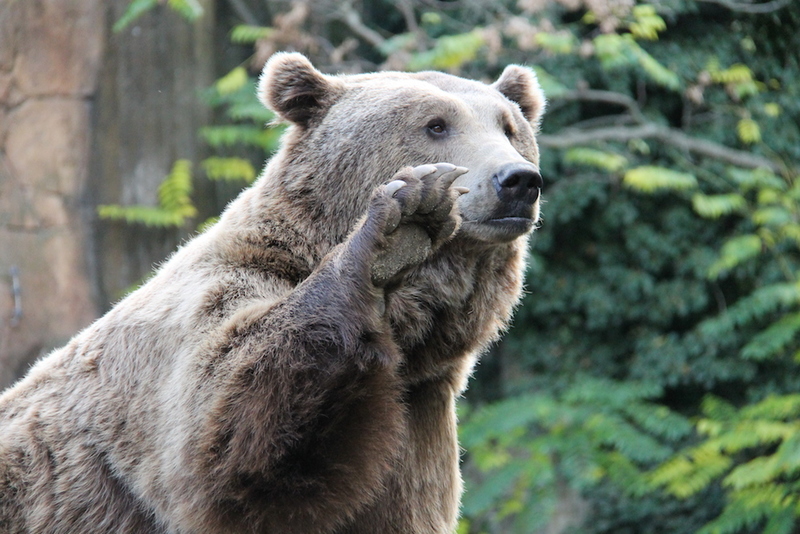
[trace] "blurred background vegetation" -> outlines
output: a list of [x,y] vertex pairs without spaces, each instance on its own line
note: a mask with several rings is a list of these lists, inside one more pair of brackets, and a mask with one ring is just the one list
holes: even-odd
[[[263,127],[273,118],[254,98],[254,80],[267,58],[278,49],[303,51],[324,72],[434,69],[491,82],[509,62],[534,67],[550,102],[539,138],[545,187],[542,226],[533,237],[526,295],[508,335],[484,357],[459,408],[466,484],[460,533],[791,533],[800,530],[800,288],[800,182],[800,2],[785,0],[353,0],[349,1],[187,0],[126,0],[111,22],[118,40],[134,33],[155,16],[169,19],[161,33],[202,24],[217,36],[212,81],[194,94],[209,111],[209,120],[196,130],[198,150],[173,154],[164,182],[151,186],[144,203],[95,202],[100,224],[139,228],[133,240],[172,243],[210,222],[226,201],[253,180],[278,143],[280,127]],[[149,246],[151,261],[158,261],[161,248]],[[134,283],[148,269],[140,269],[127,277]],[[105,292],[104,306],[118,296]]]

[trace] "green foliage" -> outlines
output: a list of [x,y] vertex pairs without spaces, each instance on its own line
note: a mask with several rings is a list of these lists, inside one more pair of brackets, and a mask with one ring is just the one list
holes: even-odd
[[269,38],[274,32],[273,28],[261,26],[243,25],[236,25],[231,32],[231,42],[237,44],[254,44],[259,40]]
[[551,98],[562,95],[567,92],[567,87],[565,86],[554,77],[542,68],[538,66],[532,66],[535,72],[539,83],[543,92]]
[[555,33],[539,32],[534,37],[534,42],[543,49],[553,54],[569,54],[573,53],[579,44],[578,40],[572,33],[566,32],[553,32]]
[[757,235],[749,234],[732,237],[722,247],[720,258],[710,268],[709,274],[713,279],[752,258],[758,257],[762,250],[762,239]]
[[[476,9],[470,2],[411,3],[410,15],[395,3],[381,0],[358,15],[372,37],[311,2],[308,24],[290,30],[324,32],[293,44],[329,72],[378,67],[412,70],[441,69],[479,79],[493,80],[507,63],[532,65],[550,102],[540,138],[544,181],[543,226],[532,237],[527,295],[506,338],[486,358],[461,405],[466,485],[460,534],[534,532],[554,527],[552,514],[573,505],[576,523],[565,530],[589,534],[701,532],[795,532],[798,507],[800,316],[800,182],[796,166],[800,158],[800,70],[795,57],[800,44],[800,5],[792,3],[773,13],[759,15],[730,10],[721,3],[674,0],[625,2],[501,2]],[[210,180],[249,182],[276,144],[281,129],[262,127],[275,118],[255,98],[255,80],[237,60],[206,95],[220,122],[199,132],[214,154],[199,165]],[[230,34],[234,43],[285,46],[278,25],[233,25]],[[325,64],[325,53],[345,55],[346,64]],[[152,4],[136,0],[137,10],[146,11]],[[360,44],[347,49],[348,38]]]
[[[556,6],[519,14],[543,35],[527,40],[512,32],[506,37],[530,53],[512,54],[503,61],[534,64],[550,101],[541,164],[546,181],[543,228],[534,236],[527,297],[512,330],[495,356],[515,371],[502,380],[496,403],[466,414],[462,424],[465,445],[478,475],[467,479],[465,532],[511,532],[524,509],[545,515],[564,494],[565,486],[590,501],[592,508],[578,532],[640,532],[630,524],[652,525],[652,532],[786,532],[794,530],[797,493],[792,462],[769,457],[791,458],[796,430],[793,399],[800,349],[800,306],[796,276],[800,235],[797,185],[792,171],[782,175],[775,170],[800,159],[800,132],[795,124],[777,123],[790,107],[800,114],[800,105],[780,91],[800,74],[770,57],[765,19],[730,13],[727,21],[697,10],[695,2],[641,2],[611,21],[598,11],[559,17],[567,7]],[[655,391],[632,402],[626,411],[610,408],[607,401],[579,403],[573,395],[590,375],[614,391],[633,383],[651,384]],[[644,401],[681,421],[675,434],[660,433],[630,412]],[[670,136],[624,139],[622,124],[664,127],[699,140],[672,144]],[[705,141],[774,161],[770,171],[759,159],[748,166],[721,150],[705,150]],[[623,517],[593,519],[612,499]],[[750,408],[766,409],[771,402],[780,419],[754,414]],[[477,384],[490,378],[479,367]],[[550,138],[558,140],[559,151],[547,146]]]
[[417,53],[413,55],[408,65],[409,70],[416,71],[429,69],[446,70],[452,70],[476,58],[478,51],[484,46],[484,38],[481,30],[477,29],[466,33],[444,36],[437,39],[434,47],[427,51]]
[[636,6],[632,9],[635,20],[629,26],[632,35],[636,38],[654,41],[658,39],[659,32],[663,32],[667,27],[663,18],[658,15],[654,6],[645,4]]
[[197,211],[190,198],[192,191],[191,163],[187,160],[177,160],[170,173],[159,186],[158,195],[158,207],[140,206],[101,205],[97,207],[98,215],[103,219],[124,221],[133,224],[140,224],[153,227],[183,227],[189,219],[197,215]]
[[679,77],[673,72],[662,65],[636,42],[632,34],[619,35],[615,34],[603,34],[594,39],[595,51],[603,67],[609,70],[613,70],[638,65],[649,77],[654,82],[669,89],[676,90],[680,88],[681,84]]
[[203,9],[198,0],[167,0],[167,5],[173,10],[189,21],[193,21],[199,18],[203,13]]
[[112,31],[116,33],[120,32],[145,13],[153,8],[158,4],[158,0],[132,0],[121,17],[113,26]]
[[704,405],[703,416],[697,422],[697,429],[708,437],[704,441],[683,451],[651,473],[650,484],[662,486],[675,495],[684,497],[697,492],[721,477],[723,485],[730,489],[726,506],[722,514],[703,528],[700,532],[713,533],[733,533],[763,525],[764,532],[792,532],[800,509],[800,480],[797,475],[800,471],[800,394],[771,396],[740,410],[715,397],[708,397]]
[[627,171],[623,178],[623,183],[629,187],[645,193],[651,193],[661,190],[689,190],[697,187],[697,180],[693,175],[682,172],[677,172],[668,168],[652,166],[641,166]]
[[764,360],[772,357],[776,357],[784,353],[797,336],[798,331],[800,331],[800,313],[791,313],[779,319],[762,331],[755,335],[742,349],[741,354],[743,358],[754,360]]
[[580,486],[591,486],[608,477],[634,496],[644,490],[644,478],[637,463],[650,463],[665,459],[673,450],[663,442],[674,442],[686,436],[692,428],[686,419],[650,401],[652,397],[660,395],[662,391],[652,383],[621,383],[579,375],[572,384],[559,394],[525,394],[483,407],[468,415],[460,430],[461,443],[469,450],[473,462],[482,475],[479,486],[468,483],[462,510],[470,518],[493,511],[487,522],[511,519],[507,532],[530,533],[543,527],[555,503],[548,489],[556,480],[568,478]]
[[[121,17],[116,22],[112,27],[112,31],[117,33],[125,29],[137,19],[163,2],[156,0],[132,0]],[[203,13],[202,5],[196,0],[168,0],[166,3],[168,7],[190,22],[198,19]]]
[[707,195],[703,193],[697,193],[692,196],[692,205],[694,209],[700,216],[712,219],[717,219],[723,216],[742,212],[747,204],[745,197],[738,193],[733,193],[713,195]]
[[567,150],[564,156],[565,163],[572,163],[585,165],[601,169],[610,172],[617,172],[623,169],[627,166],[628,160],[622,155],[590,148],[577,147]]
[[737,124],[737,132],[741,141],[747,144],[752,144],[761,141],[761,134],[759,124],[751,119],[747,118],[745,119],[741,119]]
[[256,176],[256,171],[252,164],[246,159],[234,157],[227,158],[215,157],[210,157],[201,162],[207,177],[212,180],[238,181],[240,180],[249,183],[255,180]]
[[229,95],[245,87],[248,81],[248,77],[246,69],[242,66],[238,66],[221,78],[216,81],[215,86],[217,93],[221,96]]
[[[747,65],[741,64],[735,64],[726,69],[720,69],[717,58],[712,56],[707,69],[713,82],[725,85],[727,91],[738,100],[757,94],[762,89],[763,85],[758,83],[754,78],[752,70]],[[753,128],[753,125],[742,125],[740,121],[739,128]]]

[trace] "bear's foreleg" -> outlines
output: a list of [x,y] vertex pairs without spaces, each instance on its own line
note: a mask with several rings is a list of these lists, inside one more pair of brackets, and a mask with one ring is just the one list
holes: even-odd
[[[422,261],[454,232],[460,222],[454,211],[455,198],[464,191],[449,187],[464,170],[445,163],[405,169],[374,194],[367,214],[344,243],[336,247],[306,280],[277,303],[240,310],[225,324],[214,352],[207,358],[210,387],[214,390],[198,436],[184,458],[201,458],[191,466],[186,489],[207,494],[183,505],[184,526],[207,531],[236,529],[236,525],[255,531],[295,533],[333,532],[379,496],[407,437],[407,411],[402,402],[403,385],[399,376],[400,354],[389,330],[382,286],[396,280],[398,274]],[[213,503],[213,509],[194,509],[193,503]]]

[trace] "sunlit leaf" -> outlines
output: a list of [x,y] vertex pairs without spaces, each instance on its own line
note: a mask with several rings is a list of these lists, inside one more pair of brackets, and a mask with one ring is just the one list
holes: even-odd
[[693,175],[662,167],[650,166],[642,166],[627,171],[623,177],[623,183],[630,188],[646,193],[653,193],[657,191],[668,190],[686,190],[695,188],[697,185],[697,180]]

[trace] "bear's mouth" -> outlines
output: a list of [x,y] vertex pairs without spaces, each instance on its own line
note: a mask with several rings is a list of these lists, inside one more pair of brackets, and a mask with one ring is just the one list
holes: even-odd
[[479,221],[475,220],[471,221],[464,221],[461,227],[462,231],[480,238],[481,240],[493,242],[505,242],[510,241],[527,233],[533,229],[535,222],[532,218],[517,216],[505,216]]
[[527,233],[533,228],[534,222],[531,218],[519,216],[508,216],[490,219],[481,223],[484,225],[506,234],[517,236]]

